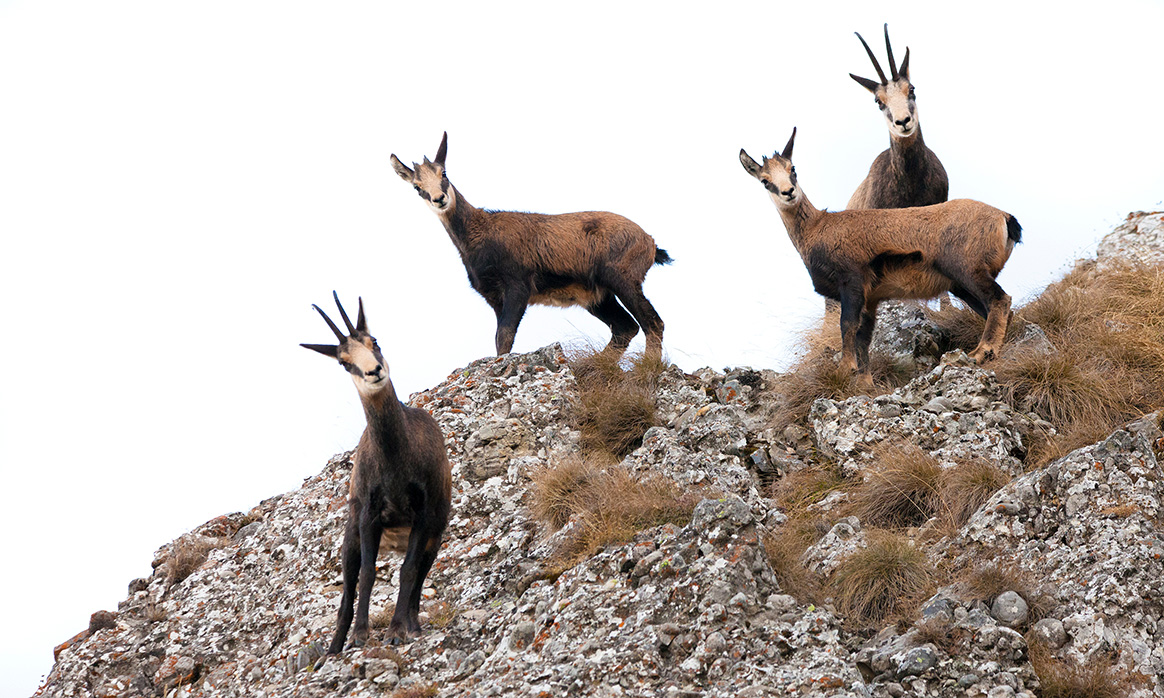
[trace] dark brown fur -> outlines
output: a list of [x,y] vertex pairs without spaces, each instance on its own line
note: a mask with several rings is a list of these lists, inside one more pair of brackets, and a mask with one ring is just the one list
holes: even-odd
[[621,354],[642,326],[647,335],[647,354],[660,357],[664,323],[643,293],[642,284],[651,265],[671,262],[670,258],[640,226],[622,216],[607,212],[585,212],[554,215],[480,209],[472,206],[448,180],[444,170],[447,133],[434,162],[426,161],[410,170],[392,155],[396,173],[414,185],[423,198],[432,202],[434,196],[446,204],[437,214],[461,256],[472,287],[486,299],[498,318],[495,346],[499,355],[511,351],[518,325],[530,303],[561,306],[580,305],[610,327],[613,335],[607,349]]
[[358,380],[383,374],[385,384],[371,392],[359,391],[367,424],[355,451],[349,483],[348,514],[342,546],[343,594],[338,612],[337,629],[327,654],[336,654],[342,651],[354,615],[353,646],[363,645],[368,637],[368,618],[377,556],[383,547],[401,551],[401,539],[407,535],[398,599],[388,633],[391,643],[421,634],[418,616],[423,582],[435,559],[451,508],[451,471],[446,454],[443,434],[433,417],[423,410],[403,405],[397,397],[378,346],[367,330],[361,301],[359,320],[354,329],[339,307],[351,334],[345,338],[328,319],[341,345],[302,345],[337,359]]

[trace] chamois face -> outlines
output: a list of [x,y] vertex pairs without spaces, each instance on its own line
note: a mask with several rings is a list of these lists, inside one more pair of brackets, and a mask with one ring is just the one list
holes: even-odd
[[864,47],[880,79],[880,82],[850,74],[854,80],[874,94],[875,102],[885,118],[891,134],[902,138],[914,135],[918,128],[918,119],[915,99],[914,88],[909,79],[909,51],[908,46],[900,68],[895,64],[886,23],[885,28],[885,41],[892,76],[886,77],[871,49],[860,34],[856,34]]
[[796,132],[795,128],[783,152],[774,153],[772,157],[763,157],[762,164],[755,162],[742,148],[740,152],[740,161],[745,170],[757,179],[769,192],[772,199],[780,207],[790,207],[796,205],[801,197],[801,191],[798,185],[796,172],[791,160]]
[[373,395],[386,387],[389,383],[389,371],[374,337],[368,332],[361,297],[357,322],[354,328],[339,302],[338,297],[333,290],[333,295],[342,318],[350,333],[346,337],[317,305],[313,305],[339,340],[339,345],[300,344],[304,347],[333,358],[350,374],[357,389],[362,395]]
[[413,163],[413,168],[406,167],[393,153],[391,157],[393,168],[399,176],[414,187],[420,197],[438,214],[447,213],[454,206],[455,191],[450,185],[445,168],[445,156],[447,152],[447,132],[443,137],[434,161],[430,162],[426,156],[421,164]]

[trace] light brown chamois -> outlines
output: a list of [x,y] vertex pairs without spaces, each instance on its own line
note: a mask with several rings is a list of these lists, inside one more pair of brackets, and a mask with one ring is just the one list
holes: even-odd
[[923,207],[830,212],[816,209],[800,189],[791,159],[796,131],[795,127],[785,149],[758,164],[741,148],[740,159],[745,170],[762,182],[779,212],[790,239],[805,264],[817,292],[841,303],[842,369],[858,370],[861,387],[871,387],[868,352],[879,302],[888,299],[929,299],[950,291],[987,320],[983,335],[972,356],[979,364],[991,359],[1002,344],[1009,319],[1011,299],[995,280],[1021,237],[1021,226],[1012,215],[980,202],[962,199]]
[[875,209],[902,208],[931,205],[947,201],[949,184],[946,172],[938,157],[924,144],[917,110],[914,87],[909,78],[909,47],[899,68],[895,64],[886,23],[884,31],[891,76],[888,80],[872,51],[861,35],[857,34],[876,70],[880,82],[850,74],[851,78],[874,94],[877,106],[886,120],[890,136],[890,147],[875,158],[866,177],[860,184],[847,204],[847,209]]
[[646,336],[646,356],[660,358],[664,323],[643,293],[642,284],[652,265],[669,263],[671,259],[640,226],[622,216],[607,212],[585,212],[554,215],[481,209],[470,204],[448,179],[445,164],[448,133],[444,134],[434,160],[407,167],[393,154],[390,159],[397,174],[414,187],[438,217],[459,252],[473,288],[482,295],[495,312],[497,320],[495,345],[498,355],[510,353],[519,323],[529,305],[581,306],[610,327],[613,336],[605,350],[621,355],[642,326]]
[[361,298],[357,322],[354,328],[334,292],[335,301],[348,332],[346,337],[318,306],[313,305],[339,340],[339,345],[304,344],[300,345],[335,359],[353,377],[368,422],[355,451],[349,485],[348,514],[342,545],[343,592],[334,637],[327,654],[338,654],[342,649],[353,619],[353,609],[358,597],[352,646],[361,646],[368,640],[369,608],[382,539],[388,548],[406,553],[400,571],[400,587],[393,617],[386,633],[393,644],[421,634],[418,616],[423,583],[437,555],[451,507],[451,474],[442,433],[434,418],[425,411],[403,405],[397,397],[378,343],[369,333]]

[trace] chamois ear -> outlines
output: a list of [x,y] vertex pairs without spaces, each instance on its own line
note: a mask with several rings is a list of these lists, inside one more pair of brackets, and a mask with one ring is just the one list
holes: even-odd
[[899,72],[900,76],[905,78],[908,82],[909,78],[909,70],[908,66],[909,62],[909,48],[908,45],[902,62],[898,72]]
[[447,132],[444,131],[441,142],[435,157],[434,163],[444,167],[447,153]]
[[758,163],[757,163],[746,153],[744,149],[741,149],[739,155],[740,161],[743,167],[748,173],[754,177],[758,177],[761,167]]
[[791,160],[796,132],[796,127],[794,127],[790,138],[780,156],[785,159]]
[[367,326],[364,308],[362,302],[362,297],[359,297],[359,302],[358,315],[356,327],[357,331],[363,333],[367,333]]
[[[880,87],[880,83],[869,79],[858,76],[854,74],[850,73],[851,78],[871,92],[875,93],[878,87]],[[907,60],[908,58],[908,50],[907,52]]]
[[329,357],[334,358],[338,358],[338,346],[330,345],[311,344],[301,343],[300,346],[312,350]]
[[402,163],[395,154],[391,154],[390,158],[394,171],[403,179],[411,183],[414,175],[413,171]]

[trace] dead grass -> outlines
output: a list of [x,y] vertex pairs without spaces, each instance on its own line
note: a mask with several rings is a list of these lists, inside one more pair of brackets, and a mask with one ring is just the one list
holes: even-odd
[[437,695],[438,691],[438,685],[431,683],[410,686],[406,688],[402,688],[395,691],[391,694],[391,698],[431,698]]
[[869,547],[850,556],[838,567],[831,580],[838,609],[848,616],[848,622],[864,627],[880,625],[886,621],[912,611],[923,598],[933,591],[934,573],[923,551],[910,545],[906,539],[882,532],[870,536]]
[[[1017,310],[1007,339],[1013,339],[1027,322],[1038,324],[1058,351],[1050,356],[1018,347],[1006,347],[992,365],[1010,403],[1035,412],[1055,426],[1059,434],[1029,450],[1027,463],[1036,467],[1079,447],[1093,443],[1131,419],[1164,406],[1164,266],[1127,265],[1098,272],[1094,262],[1084,262],[1046,290],[1032,302]],[[967,309],[933,312],[931,318],[950,335],[952,346],[970,350],[977,344],[983,321]]]
[[1134,687],[1134,683],[1124,670],[1118,668],[1112,657],[1094,656],[1083,666],[1068,660],[1055,657],[1050,649],[1032,635],[1028,634],[1028,654],[1031,665],[1040,682],[1039,697],[1044,698],[1121,698],[1129,694]]
[[[659,377],[667,366],[663,362],[640,355],[629,357],[613,357],[592,347],[571,351],[570,365],[576,377],[579,393],[578,420],[583,446],[588,452],[606,454],[618,460],[639,446],[646,431],[658,423],[656,412],[656,396]],[[623,370],[622,363],[630,361],[630,370]]]
[[161,606],[153,602],[147,602],[144,613],[147,620],[152,623],[155,623],[167,620],[168,614],[166,610]]
[[568,544],[559,553],[558,563],[577,561],[611,543],[629,541],[638,531],[668,523],[682,525],[689,522],[695,505],[710,493],[697,489],[685,490],[672,480],[659,476],[647,476],[641,479],[622,467],[614,465],[603,468],[590,459],[575,456],[565,458],[533,475],[531,510],[537,519],[555,528],[559,528],[571,519],[577,517],[577,528]]
[[996,492],[1008,483],[1011,478],[1009,474],[988,461],[967,461],[945,470],[940,478],[939,493],[942,504],[941,508],[947,526],[954,529],[961,528],[980,507]]
[[390,624],[395,611],[395,603],[384,605],[380,611],[369,614],[369,624],[371,628],[380,629],[387,628]]
[[971,569],[962,575],[959,581],[972,600],[981,601],[989,605],[1003,592],[1012,591],[1020,595],[1028,605],[1028,615],[1027,626],[1045,617],[1053,610],[1051,600],[1043,599],[1031,574],[1015,565],[1000,565],[996,563],[989,563]]
[[224,547],[230,543],[229,538],[210,538],[199,536],[194,536],[180,539],[171,551],[166,563],[167,584],[171,586],[182,582],[206,562],[210,551]]
[[770,495],[781,509],[791,516],[804,511],[810,506],[819,502],[832,492],[846,487],[847,481],[835,466],[822,465],[791,472],[774,482],[769,488]]
[[920,621],[913,626],[918,631],[918,644],[931,643],[949,655],[954,656],[965,655],[967,647],[973,635],[970,629],[963,627],[956,627],[948,621],[938,618],[932,618]]
[[436,601],[429,604],[426,610],[428,614],[429,624],[436,628],[444,628],[450,626],[459,613],[460,609],[456,606],[445,601]]
[[779,430],[790,424],[801,422],[806,418],[814,401],[820,398],[840,400],[859,394],[879,395],[905,384],[912,377],[908,369],[882,355],[874,353],[870,357],[870,369],[874,382],[874,391],[858,391],[853,375],[841,370],[835,357],[841,346],[839,324],[835,315],[828,314],[819,326],[803,334],[800,343],[802,358],[778,379],[775,389],[782,395],[781,405],[773,416],[773,426]]

